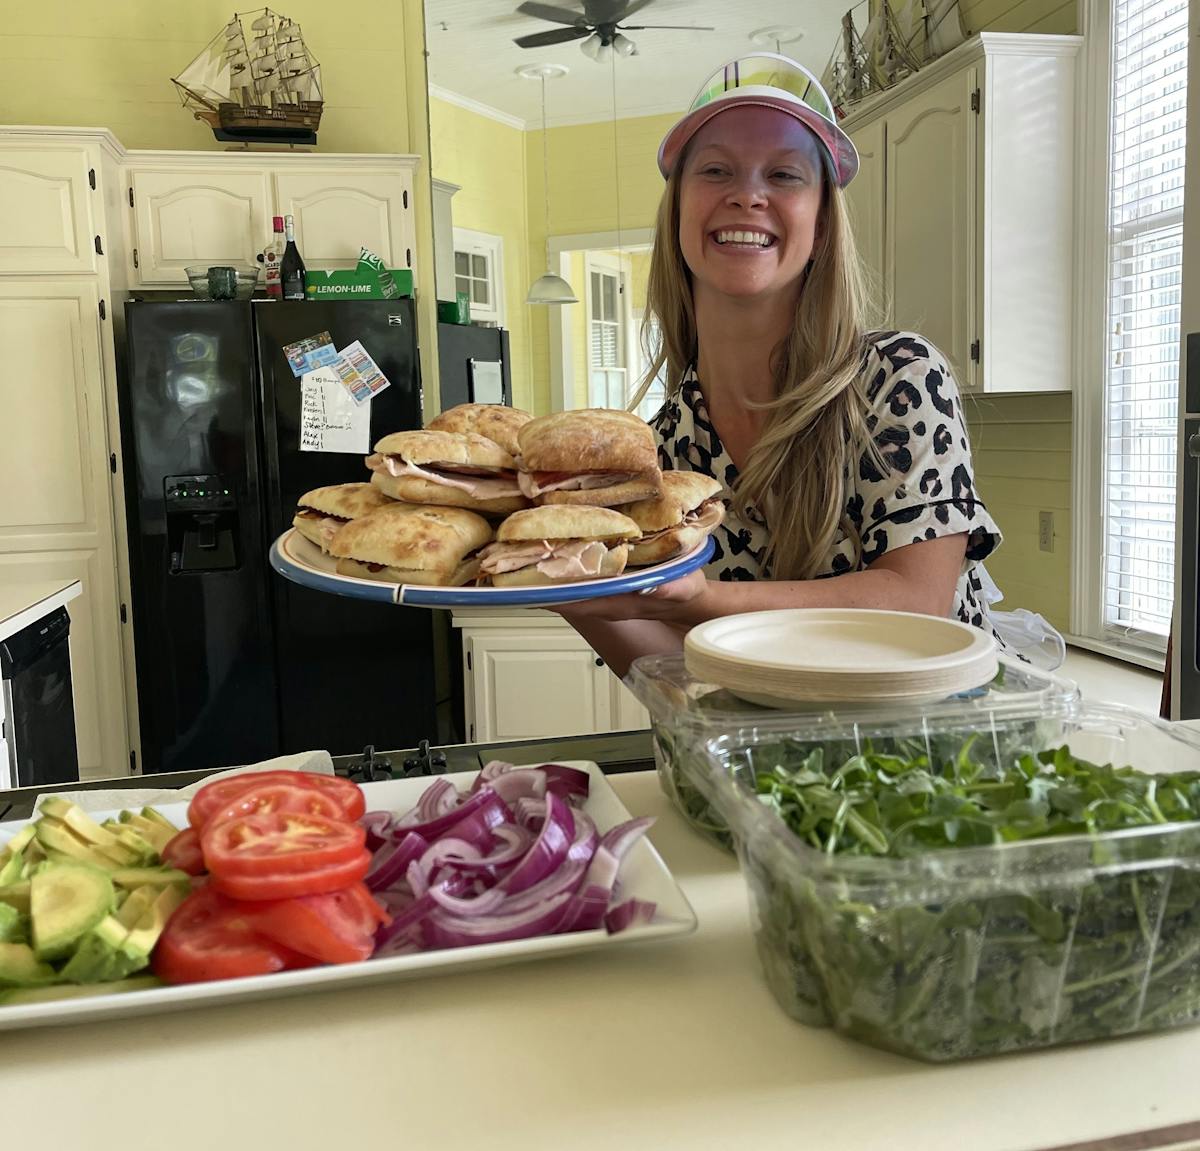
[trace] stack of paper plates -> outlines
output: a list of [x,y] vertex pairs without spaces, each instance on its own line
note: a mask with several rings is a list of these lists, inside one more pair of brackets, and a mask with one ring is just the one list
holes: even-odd
[[688,671],[697,678],[718,684],[751,703],[802,710],[840,705],[861,706],[885,703],[927,702],[979,687],[996,677],[998,662],[993,637],[977,628],[941,617],[861,609],[792,609],[743,614],[711,620],[689,631],[685,641],[685,658]]

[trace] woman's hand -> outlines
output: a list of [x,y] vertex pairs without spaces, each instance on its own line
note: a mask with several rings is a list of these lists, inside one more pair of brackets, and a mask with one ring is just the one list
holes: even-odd
[[671,582],[657,586],[642,593],[630,593],[565,605],[553,609],[568,619],[591,619],[618,622],[632,620],[657,620],[685,630],[708,617],[704,606],[709,590],[709,583],[702,571],[698,570]]

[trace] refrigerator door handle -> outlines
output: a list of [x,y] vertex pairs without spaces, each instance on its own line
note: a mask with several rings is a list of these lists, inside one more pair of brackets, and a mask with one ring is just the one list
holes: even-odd
[[1200,432],[1191,434],[1187,441],[1187,452],[1190,457],[1194,459],[1200,458]]

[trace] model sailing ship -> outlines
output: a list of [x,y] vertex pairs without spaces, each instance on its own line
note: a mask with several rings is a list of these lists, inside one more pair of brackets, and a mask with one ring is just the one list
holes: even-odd
[[[256,142],[315,144],[323,107],[319,65],[304,43],[299,24],[266,8],[235,15],[178,77],[172,79],[185,106],[193,110],[195,117],[210,124],[217,140],[243,143]],[[242,21],[249,21],[249,40]]]
[[821,80],[839,116],[844,116],[852,105],[893,85],[966,40],[957,0],[876,0],[870,5],[865,1],[843,15],[840,37]]

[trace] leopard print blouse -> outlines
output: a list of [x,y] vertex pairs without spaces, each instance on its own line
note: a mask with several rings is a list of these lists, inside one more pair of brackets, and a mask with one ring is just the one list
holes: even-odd
[[[863,544],[856,563],[854,540],[842,530],[822,562],[817,579],[866,568],[888,550],[924,540],[965,532],[968,546],[957,589],[955,612],[960,620],[989,630],[976,567],[1001,544],[1002,536],[974,487],[968,434],[956,385],[942,354],[928,341],[912,332],[884,332],[870,336],[863,367],[864,391],[871,406],[866,423],[890,471],[881,475],[868,452],[848,463],[846,516]],[[728,517],[715,534],[716,552],[706,571],[710,578],[732,581],[772,578],[764,559],[770,528],[755,510],[744,518],[728,503],[737,472],[709,418],[700,383],[692,373],[651,421],[657,435],[661,468],[699,471],[722,482]]]

